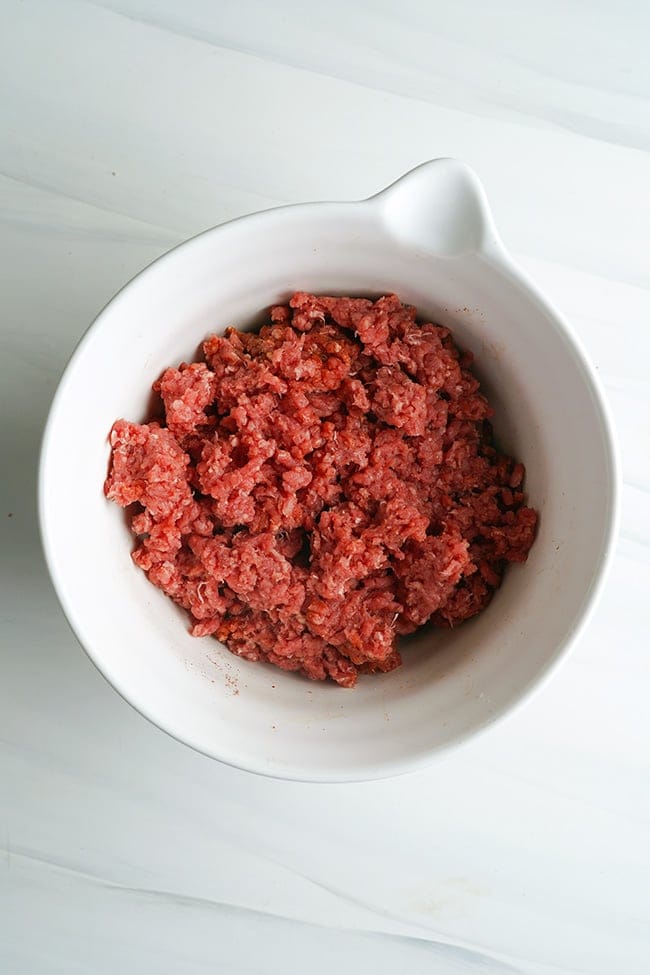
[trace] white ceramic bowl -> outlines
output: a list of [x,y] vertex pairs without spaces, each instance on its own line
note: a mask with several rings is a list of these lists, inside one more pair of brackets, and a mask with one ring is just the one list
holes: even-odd
[[[507,255],[495,231],[483,191],[475,175],[459,161],[444,159],[423,164],[375,197],[362,202],[295,205],[248,216],[203,233],[160,258],[128,284],[99,315],[74,353],[54,400],[44,438],[40,475],[40,516],[47,563],[66,615],[91,659],[126,700],[165,731],[212,757],[245,769],[293,779],[335,781],[378,778],[422,766],[438,752],[482,729],[523,700],[557,663],[582,629],[602,582],[616,530],[616,459],[608,414],[594,373],[567,325]],[[199,342],[212,331],[259,322],[261,311],[299,289],[324,294],[373,296],[394,290],[426,318],[450,325],[458,342],[476,353],[477,372],[496,411],[495,425],[500,444],[525,462],[530,503],[541,513],[538,537],[526,564],[509,568],[503,585],[484,614],[453,631],[431,631],[412,641],[401,668],[391,674],[362,678],[352,691],[237,659],[213,639],[191,638],[184,615],[144,577],[128,556],[133,545],[121,509],[105,501],[102,490],[109,457],[107,434],[116,417],[146,420],[151,384],[166,366],[194,358]]]

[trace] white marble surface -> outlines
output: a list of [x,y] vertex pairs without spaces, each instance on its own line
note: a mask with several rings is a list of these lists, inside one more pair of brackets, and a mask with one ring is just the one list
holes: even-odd
[[[650,9],[642,0],[550,3],[400,0],[312,3],[295,0],[107,0],[98,3],[2,0],[0,7],[1,586],[0,773],[0,970],[8,975],[328,972],[636,975],[650,971],[650,652],[650,263],[650,73],[647,55]],[[585,636],[549,687],[512,719],[421,774],[364,785],[318,786],[269,781],[224,767],[172,741],[129,708],[90,665],[63,619],[43,565],[35,520],[34,480],[40,432],[52,392],[74,344],[96,312],[128,277],[176,242],[223,219],[280,202],[365,197],[419,161],[440,155],[460,155],[480,173],[506,243],[575,325],[601,373],[618,423],[624,475],[622,535],[605,596]]]

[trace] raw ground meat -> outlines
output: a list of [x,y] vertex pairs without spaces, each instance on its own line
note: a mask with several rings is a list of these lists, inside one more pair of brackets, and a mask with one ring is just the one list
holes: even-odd
[[396,639],[428,622],[450,628],[482,611],[499,585],[508,562],[524,562],[534,539],[538,515],[524,503],[524,466],[495,450],[489,421],[492,411],[470,369],[472,354],[458,350],[447,327],[416,322],[416,310],[390,294],[377,300],[319,297],[297,292],[288,305],[271,309],[270,322],[255,334],[228,329],[224,337],[211,336],[203,343],[203,361],[168,369],[154,385],[162,401],[161,420],[139,425],[119,419],[111,431],[112,460],[105,488],[107,498],[134,509],[130,524],[138,542],[132,557],[152,581],[189,613],[195,636],[215,635],[237,655],[351,687],[360,673],[388,672],[401,664]]

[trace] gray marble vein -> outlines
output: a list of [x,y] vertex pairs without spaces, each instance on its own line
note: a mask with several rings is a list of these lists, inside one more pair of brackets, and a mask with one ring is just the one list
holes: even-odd
[[[505,3],[497,12],[467,0],[448,7],[442,15],[435,5],[370,3],[352,6],[336,2],[320,8],[315,17],[303,18],[301,4],[288,0],[270,6],[258,0],[248,0],[234,9],[226,6],[216,19],[208,2],[196,3],[180,8],[170,0],[98,0],[93,4],[139,22],[205,43],[390,92],[488,116],[511,115],[530,122],[549,123],[586,136],[645,150],[650,149],[650,72],[631,72],[631,62],[644,60],[643,38],[650,29],[649,11],[640,4],[634,5],[636,36],[625,29],[612,9],[591,9],[592,31],[585,40],[581,5],[554,3],[552,14],[542,14],[536,3]],[[602,69],[595,72],[591,58],[603,57]],[[276,28],[289,22],[293,28],[289,33]],[[485,43],[486,31],[491,41],[488,49]]]

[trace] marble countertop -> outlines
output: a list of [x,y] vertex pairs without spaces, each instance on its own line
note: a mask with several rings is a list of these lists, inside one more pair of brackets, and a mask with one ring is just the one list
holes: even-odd
[[[0,805],[0,970],[10,975],[257,973],[494,973],[498,975],[636,975],[650,971],[650,683],[650,263],[650,75],[647,56],[650,10],[641,0],[610,3],[420,0],[308,3],[297,0],[106,0],[102,2],[6,0],[0,5],[1,572]],[[423,773],[362,785],[322,786],[268,780],[224,767],[175,742],[129,708],[93,668],[67,627],[43,565],[35,517],[35,477],[39,440],[51,396],[70,352],[94,315],[126,279],[171,246],[209,225],[281,202],[366,197],[420,161],[442,155],[458,155],[474,167],[484,183],[505,242],[578,331],[602,376],[617,424],[624,474],[622,529],[612,573],[596,615],[565,666],[532,702],[509,720]]]

